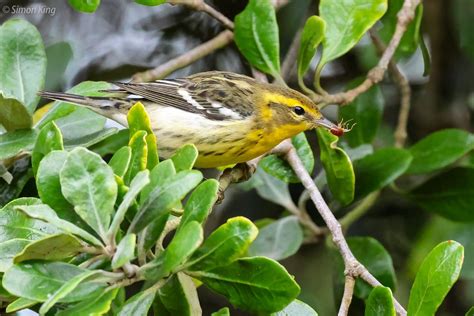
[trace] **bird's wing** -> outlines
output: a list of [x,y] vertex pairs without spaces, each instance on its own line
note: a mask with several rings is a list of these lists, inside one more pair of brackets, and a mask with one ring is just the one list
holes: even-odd
[[253,105],[249,96],[252,93],[250,88],[243,92],[243,89],[229,86],[228,81],[209,78],[194,78],[188,79],[174,79],[160,80],[148,83],[113,83],[121,89],[116,91],[126,91],[128,95],[127,99],[144,99],[158,104],[164,106],[171,106],[186,111],[199,114],[213,120],[237,120],[245,118],[253,113]]

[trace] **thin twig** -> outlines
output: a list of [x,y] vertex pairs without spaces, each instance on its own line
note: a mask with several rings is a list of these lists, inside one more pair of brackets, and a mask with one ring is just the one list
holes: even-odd
[[388,68],[389,63],[392,58],[409,23],[414,19],[416,7],[421,3],[421,0],[405,0],[403,5],[397,15],[398,19],[394,33],[382,56],[377,65],[368,72],[367,77],[360,85],[348,91],[336,94],[321,96],[322,101],[328,104],[334,103],[343,105],[351,103],[357,96],[367,91],[371,87],[382,80],[385,72]]
[[352,299],[355,285],[355,278],[351,275],[346,275],[345,280],[344,292],[340,307],[339,309],[338,316],[347,316]]
[[220,12],[215,9],[204,2],[204,0],[168,0],[168,3],[176,5],[177,4],[185,5],[191,9],[204,12],[208,14],[217,20],[224,25],[227,29],[233,30],[234,26],[234,23],[224,15]]
[[[403,147],[405,143],[407,136],[407,127],[409,114],[410,110],[411,100],[411,88],[408,80],[404,74],[400,71],[396,63],[392,59],[389,63],[388,71],[392,78],[399,88],[401,97],[399,113],[397,126],[394,134],[395,138],[395,146],[399,148]],[[385,45],[380,39],[374,31],[368,32],[377,50],[381,53],[385,50]]]
[[[278,145],[282,154],[284,154],[286,159],[303,185],[308,191],[313,202],[316,208],[323,219],[332,235],[334,243],[338,249],[343,259],[346,271],[346,275],[350,275],[355,278],[359,277],[368,283],[373,286],[380,286],[381,284],[355,257],[351,251],[343,234],[341,226],[329,208],[308,172],[306,170],[303,164],[290,140],[286,140]],[[394,299],[395,306],[398,314],[401,315],[406,315],[405,309]]]
[[281,67],[281,75],[284,80],[287,81],[290,79],[292,72],[295,68],[298,52],[298,51],[300,44],[302,30],[300,29],[295,35],[293,40],[288,50]]
[[132,82],[146,82],[164,78],[176,70],[183,68],[200,59],[231,43],[233,39],[233,33],[227,29],[216,36],[216,37],[198,46],[184,54],[177,57],[153,69],[135,74],[132,78]]

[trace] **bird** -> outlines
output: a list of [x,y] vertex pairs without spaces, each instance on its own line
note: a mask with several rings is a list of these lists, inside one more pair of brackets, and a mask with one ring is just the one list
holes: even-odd
[[186,144],[195,144],[199,153],[194,167],[201,168],[213,168],[246,162],[266,153],[284,140],[305,131],[320,127],[325,128],[339,136],[344,132],[344,128],[325,118],[313,101],[303,94],[290,88],[268,83],[259,82],[249,76],[223,71],[207,71],[176,79],[166,79],[143,83],[135,83],[113,82],[117,88],[104,91],[111,95],[96,97],[45,91],[38,93],[44,98],[71,103],[86,107],[127,127],[127,113],[136,102],[141,102],[149,115],[152,129],[156,136],[159,153],[162,158],[169,158],[177,149]]

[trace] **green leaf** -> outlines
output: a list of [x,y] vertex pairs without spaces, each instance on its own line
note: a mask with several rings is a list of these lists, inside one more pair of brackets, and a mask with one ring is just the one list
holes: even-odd
[[101,156],[111,155],[117,152],[121,148],[128,145],[129,139],[129,133],[128,129],[121,129],[115,134],[111,135],[105,139],[91,146],[90,149],[95,152]]
[[162,186],[173,176],[176,174],[175,168],[173,162],[168,159],[163,161],[151,170],[150,175],[150,182],[142,191],[140,196],[140,200],[142,203],[148,198],[155,188]]
[[[407,28],[402,37],[396,51],[395,55],[397,58],[402,57],[408,57],[415,52],[419,44],[421,35],[420,28],[423,12],[423,5],[421,4],[416,8],[414,20],[408,24]],[[382,18],[381,21],[382,26],[378,32],[383,42],[387,44],[393,36],[398,20],[398,13],[402,7],[404,2],[403,0],[390,0],[388,3],[388,8],[385,14]]]
[[325,31],[326,25],[325,21],[318,16],[314,15],[307,19],[302,32],[297,62],[298,68],[298,78],[301,82],[305,73],[306,73],[319,45],[323,39]]
[[365,316],[396,316],[392,295],[390,288],[381,286],[377,286],[371,291],[369,296],[366,302]]
[[245,253],[250,245],[255,239],[258,233],[258,229],[251,221],[244,217],[236,217],[228,219],[226,223],[222,225],[214,231],[211,234],[202,245],[193,255],[188,262],[189,270],[199,270],[206,271],[218,267],[227,265],[234,261]]
[[92,13],[96,11],[100,4],[100,0],[67,0],[71,7],[72,7],[76,10],[83,13]]
[[[339,120],[349,122],[354,124],[350,132],[344,133],[344,138],[352,148],[365,144],[373,142],[379,128],[382,117],[384,105],[384,99],[380,87],[375,85],[364,93],[360,94],[353,102],[344,106],[339,108]],[[362,81],[362,79],[356,79],[348,84],[347,89],[352,89],[359,85]]]
[[136,235],[134,234],[126,234],[120,242],[118,246],[115,254],[112,260],[111,266],[113,270],[120,268],[124,265],[130,262],[135,257]]
[[13,258],[25,248],[32,240],[20,239],[11,239],[0,243],[0,272],[4,272],[10,268],[13,264]]
[[43,202],[55,210],[59,217],[77,225],[83,224],[83,222],[73,210],[73,206],[68,202],[62,194],[59,174],[68,156],[68,153],[64,151],[53,151],[46,155],[41,161],[39,165],[36,177],[36,184],[39,196]]
[[230,311],[228,307],[224,307],[217,311],[212,313],[211,316],[230,316]]
[[[371,274],[385,286],[395,290],[396,284],[396,278],[392,260],[389,254],[380,242],[370,237],[351,237],[347,239],[349,247],[358,260],[366,267]],[[360,279],[357,278],[355,288],[354,295],[359,298],[366,299],[369,295],[372,289],[372,287]],[[343,265],[340,259],[339,260],[341,273],[340,274],[342,283],[343,281],[342,274]]]
[[193,170],[186,171],[182,171],[173,176],[163,184],[154,188],[143,202],[141,201],[139,210],[132,222],[129,229],[130,232],[139,232],[144,228],[155,218],[157,218],[169,211],[172,206],[179,201],[202,180],[202,175],[199,171]]
[[[76,138],[72,139],[66,139],[65,144],[65,149],[72,149],[79,146],[85,147],[89,147],[94,145],[104,140],[113,135],[118,133],[118,128],[113,127],[111,128],[101,129],[101,130]],[[102,126],[103,127],[101,120],[94,120],[98,124],[93,128],[98,128]],[[91,111],[91,115],[94,115]],[[85,127],[80,127],[83,129]]]
[[474,306],[472,307],[466,312],[465,316],[474,316]]
[[188,259],[201,244],[203,239],[203,231],[201,225],[195,221],[191,221],[178,232],[176,234],[166,249],[157,257],[139,270],[138,275],[143,274],[147,280],[158,280],[169,275],[169,274],[173,272]]
[[413,316],[426,315],[434,315],[436,311],[451,288],[458,278],[460,273],[463,261],[464,249],[462,245],[454,241],[446,241],[435,247],[428,255],[423,262],[417,274],[411,290],[408,306],[408,314]]
[[411,198],[424,209],[427,211],[436,213],[451,220],[463,222],[466,221],[474,221],[474,212],[471,210],[474,203],[474,169],[470,168],[464,168],[458,167],[437,175],[411,191],[407,196]]
[[[11,19],[0,25],[0,69],[2,69],[0,76],[0,93],[6,98],[13,98],[19,101],[25,108],[30,118],[33,113],[39,100],[37,93],[43,88],[45,79],[47,59],[41,35],[34,25],[25,20],[19,19]],[[14,117],[8,117],[13,113],[9,111],[4,111],[2,104],[0,110],[0,122],[8,129],[3,120],[12,121],[19,119]]]
[[122,308],[118,314],[118,316],[147,316],[150,308],[157,293],[157,287],[152,287],[136,294],[126,301],[125,305]]
[[263,256],[271,258],[271,259],[280,260],[284,259],[296,253],[303,243],[303,231],[296,216],[287,216],[263,227],[260,231],[257,238],[250,247],[248,252],[249,256]]
[[[0,91],[0,126],[2,126],[8,131],[13,132],[20,129],[27,129],[31,128],[32,124],[32,118],[25,107],[17,99],[4,97],[2,91]],[[34,140],[31,142],[34,143]]]
[[161,216],[153,220],[153,221],[140,233],[145,235],[144,240],[143,247],[146,251],[147,250],[151,249],[156,243],[160,237],[163,232],[167,222],[171,215],[169,214],[165,214]]
[[14,200],[4,206],[0,211],[0,242],[3,242],[14,239],[19,239],[36,240],[52,234],[60,232],[58,228],[43,221],[31,218],[16,209],[16,207],[21,206],[36,205],[41,204],[41,200],[34,198],[20,198],[15,200]]
[[361,37],[383,16],[387,9],[387,0],[375,0],[368,2],[364,0],[351,0],[343,1],[321,0],[319,6],[320,17],[326,22],[325,37],[323,43],[323,53],[318,68],[344,54],[357,44]]
[[147,135],[146,131],[140,130],[135,133],[131,138],[129,144],[132,154],[130,163],[127,171],[124,176],[124,180],[126,184],[130,183],[130,182],[135,176],[139,171],[146,169],[147,164],[148,146],[147,148],[146,135]]
[[49,206],[45,204],[27,205],[20,205],[15,208],[25,213],[29,216],[35,219],[40,219],[54,225],[56,229],[60,229],[80,237],[86,241],[94,245],[98,246],[102,246],[102,243],[95,237],[86,231],[79,227],[65,220],[60,219],[54,211]]
[[447,166],[459,159],[470,151],[474,149],[474,135],[462,130],[456,129],[445,129],[431,134],[415,144],[409,150],[413,157],[412,163],[406,173],[426,173],[438,170]]
[[99,270],[87,270],[77,275],[76,275],[67,281],[53,294],[48,296],[48,298],[42,305],[39,311],[40,315],[45,315],[57,302],[65,297],[70,293],[76,289],[80,284],[88,278],[102,272]]
[[[259,166],[263,168],[266,172],[275,177],[283,181],[292,183],[296,183],[300,182],[300,181],[288,163],[275,155],[270,155],[260,160]],[[305,168],[311,175],[314,167],[314,158],[313,153],[304,133],[300,133],[292,138],[292,142],[296,149],[298,155],[302,161]]]
[[[16,264],[6,271],[3,278],[3,286],[11,293],[16,296],[38,301],[43,302],[45,301],[71,279],[87,271],[74,265],[62,262],[50,262],[32,261],[34,262]],[[62,302],[73,302],[92,298],[98,295],[105,287],[105,283],[96,282],[92,280],[81,284],[73,292],[59,300]]]
[[125,146],[121,148],[120,148],[112,157],[108,163],[114,172],[114,174],[118,176],[123,178],[127,171],[129,167],[131,159],[131,153],[132,155],[131,149],[129,146]]
[[252,175],[251,181],[253,181],[253,186],[256,190],[260,197],[272,202],[280,205],[286,208],[291,210],[295,208],[295,205],[291,197],[289,190],[289,184],[267,173],[260,168],[258,168],[253,176]]
[[128,111],[127,115],[127,119],[131,138],[137,132],[141,130],[146,132],[145,140],[147,145],[147,168],[151,170],[154,167],[158,164],[159,160],[157,148],[157,142],[156,137],[151,126],[150,119],[146,110],[142,103],[138,102]]
[[406,150],[394,148],[384,148],[374,152],[374,153],[354,162],[354,169],[356,177],[356,189],[355,194],[356,198],[360,198],[372,192],[380,189],[391,183],[395,180],[407,170],[412,160],[411,154]]
[[37,301],[24,298],[20,297],[11,303],[7,306],[6,311],[7,313],[11,313],[28,308],[38,303]]
[[169,278],[165,285],[159,290],[159,298],[167,310],[172,315],[189,316],[198,315],[202,315],[202,312],[196,288],[196,286],[191,278],[182,272],[178,272],[178,273]]
[[127,211],[131,206],[142,189],[150,182],[148,169],[138,173],[132,181],[129,188],[117,210],[109,229],[108,233],[109,239],[114,240],[120,228],[120,225],[123,221],[125,217]]
[[177,150],[170,158],[173,162],[175,166],[177,172],[184,170],[191,170],[198,156],[198,150],[194,145],[190,144],[186,144]]
[[81,315],[104,315],[110,310],[112,302],[115,298],[119,290],[120,289],[116,288],[111,290],[107,289],[95,297],[88,300],[82,301],[64,310],[59,311],[54,315],[58,316]]
[[270,0],[250,0],[245,9],[239,14],[235,18],[234,39],[237,46],[241,52],[250,63],[258,69],[275,77],[280,77],[279,41],[278,26],[276,19],[275,10]]
[[318,316],[317,312],[311,307],[307,304],[299,300],[296,299],[292,302],[282,310],[278,312],[270,314],[272,315],[270,316]]
[[321,128],[316,128],[320,150],[320,158],[325,171],[328,185],[334,198],[343,205],[347,205],[354,199],[355,187],[355,175],[351,160],[344,150],[337,146],[338,137],[326,130]]
[[74,209],[78,215],[98,233],[103,238],[105,238],[107,229],[109,228],[110,218],[114,211],[114,205],[117,195],[117,187],[112,169],[96,154],[91,152],[84,148],[79,147],[71,151],[60,173],[60,181],[63,194],[70,203],[74,205]]
[[160,5],[167,2],[165,1],[167,0],[135,0],[136,3],[148,6],[155,6]]
[[32,150],[37,136],[37,131],[33,129],[29,129],[27,130],[18,130],[1,134],[0,135],[0,160],[8,159],[15,156],[23,151],[27,152]]
[[216,201],[219,187],[219,182],[214,179],[209,179],[204,181],[196,187],[188,199],[184,208],[179,227],[178,226],[178,231],[184,226],[188,223],[192,221],[196,221],[201,224],[205,221]]
[[79,240],[72,235],[62,233],[44,237],[44,238],[32,242],[14,257],[14,263],[18,263],[24,261],[37,259],[39,260],[58,261],[63,259],[70,258],[82,251],[83,246]]
[[289,275],[285,268],[275,261],[264,257],[254,257],[250,258],[242,258],[226,266],[216,268],[209,271],[198,271],[192,274],[200,280],[208,287],[212,290],[227,297],[232,304],[237,308],[254,312],[270,313],[278,311],[284,308],[296,298],[300,291],[298,284],[294,281],[293,277]]
[[31,161],[34,174],[36,175],[40,161],[49,153],[54,150],[64,150],[61,132],[54,122],[51,122],[44,126],[40,131],[36,140],[36,142],[31,155]]

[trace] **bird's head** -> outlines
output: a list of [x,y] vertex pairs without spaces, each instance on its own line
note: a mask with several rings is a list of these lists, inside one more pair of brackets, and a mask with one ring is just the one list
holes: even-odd
[[343,135],[346,130],[345,128],[332,122],[323,116],[316,104],[304,95],[294,90],[287,88],[282,88],[272,85],[264,95],[264,102],[266,105],[262,110],[261,116],[265,119],[273,122],[273,126],[280,131],[284,131],[289,135],[284,135],[290,137],[295,135],[300,132],[319,127],[327,128],[333,134],[337,136]]

